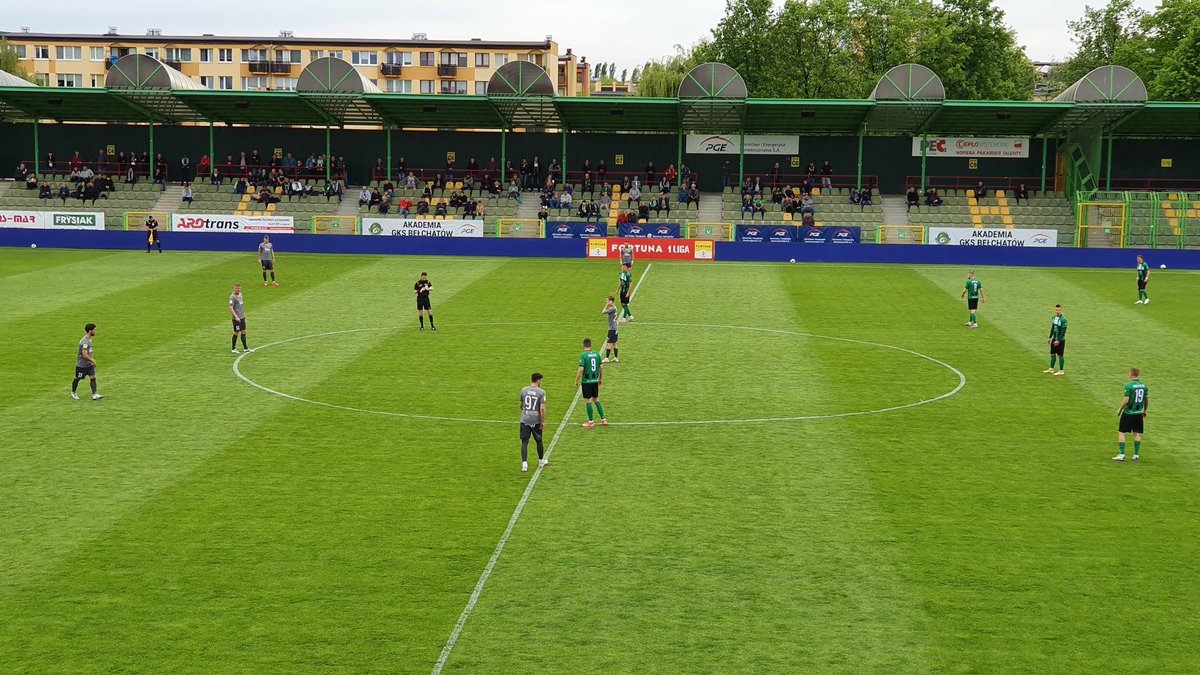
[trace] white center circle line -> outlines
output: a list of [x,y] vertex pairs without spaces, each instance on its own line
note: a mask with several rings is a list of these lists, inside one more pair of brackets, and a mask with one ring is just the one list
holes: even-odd
[[[938,365],[957,376],[958,382],[954,388],[935,397],[904,404],[869,410],[813,415],[703,420],[682,420],[611,422],[609,426],[648,427],[715,425],[756,424],[812,421],[847,418],[889,413],[923,406],[947,399],[959,393],[967,384],[967,376],[955,367],[934,357],[898,346],[869,341],[781,329],[727,325],[660,322],[638,322],[638,326],[739,330],[826,340],[890,350],[910,355]],[[425,415],[360,408],[314,400],[282,392],[260,384],[241,373],[240,362],[250,354],[243,353],[233,362],[233,372],[242,381],[263,392],[289,400],[342,411],[381,416],[430,421],[461,423],[515,425],[517,421]],[[358,333],[406,330],[398,327],[380,327],[338,330],[290,338],[259,346],[255,353],[273,347],[310,339]],[[459,327],[478,327],[542,325],[563,325],[569,322],[540,321],[507,322],[458,324]]]

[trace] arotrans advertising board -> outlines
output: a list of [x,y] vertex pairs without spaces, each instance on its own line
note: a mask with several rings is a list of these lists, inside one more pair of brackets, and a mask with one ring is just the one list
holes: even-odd
[[172,213],[171,218],[171,231],[199,233],[222,232],[240,232],[278,234],[290,234],[294,232],[294,219],[290,216],[247,216],[208,214],[184,214]]
[[105,226],[104,214],[97,212],[11,211],[0,211],[0,227],[7,228],[52,229],[80,229],[103,230]]
[[392,218],[368,218],[362,218],[362,234],[372,236],[442,237],[461,237],[478,238],[483,236],[482,221],[466,220],[435,220]]
[[652,260],[694,260],[709,261],[714,259],[715,248],[713,240],[624,238],[592,238],[586,241],[588,258],[607,258],[616,259],[620,258],[619,247],[625,243],[633,246],[635,261],[639,259]]
[[928,231],[927,243],[931,245],[990,246],[1023,247],[1057,247],[1057,230],[1047,229],[961,228],[930,227]]

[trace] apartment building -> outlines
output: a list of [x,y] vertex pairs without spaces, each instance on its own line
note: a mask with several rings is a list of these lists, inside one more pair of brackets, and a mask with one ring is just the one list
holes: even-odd
[[[0,36],[16,49],[22,64],[42,85],[64,87],[103,87],[108,68],[120,57],[137,52],[162,60],[207,88],[218,90],[295,90],[300,71],[311,61],[328,56],[347,60],[366,78],[386,92],[420,94],[485,94],[487,82],[498,67],[515,60],[531,61],[545,68],[563,96],[587,95],[587,78],[577,76],[579,67],[569,49],[565,63],[560,57],[558,44],[549,35],[542,41],[433,40],[416,33],[409,39],[375,39],[295,37],[289,30],[272,37],[164,35],[152,28],[143,35],[120,34],[114,26],[107,33],[93,35],[20,32],[0,32]],[[560,67],[572,68],[560,78]]]

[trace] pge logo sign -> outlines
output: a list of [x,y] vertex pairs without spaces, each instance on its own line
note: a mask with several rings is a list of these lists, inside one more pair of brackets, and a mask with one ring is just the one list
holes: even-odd
[[634,225],[628,228],[628,236],[633,237],[638,237],[645,236],[645,229],[638,225]]
[[655,234],[661,237],[671,237],[674,233],[672,229],[664,226],[660,226],[660,227],[656,229]]
[[731,139],[719,136],[712,136],[702,140],[700,144],[700,152],[705,153],[724,154],[732,151],[733,143]]

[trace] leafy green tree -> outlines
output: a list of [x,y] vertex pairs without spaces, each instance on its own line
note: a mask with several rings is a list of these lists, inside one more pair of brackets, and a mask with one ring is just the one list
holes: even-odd
[[1147,20],[1147,14],[1133,4],[1133,0],[1110,0],[1109,4],[1101,8],[1085,7],[1083,16],[1076,20],[1067,22],[1077,49],[1068,61],[1053,70],[1051,84],[1053,89],[1059,91],[1069,86],[1097,67],[1108,65],[1123,65],[1131,68],[1143,59],[1147,46],[1142,24]]
[[632,73],[630,77],[631,78],[631,82],[636,83],[639,81],[640,75],[640,67],[635,66]]
[[4,71],[33,83],[37,82],[24,68],[21,64],[19,55],[9,42],[4,39],[0,39],[0,71]]
[[1186,32],[1162,59],[1161,67],[1155,71],[1155,77],[1149,88],[1149,98],[1156,100],[1177,101],[1191,101],[1200,100],[1200,18],[1193,18]]
[[622,83],[628,82],[628,72],[629,74],[628,67],[622,70],[620,81]]
[[685,48],[676,44],[676,54],[662,59],[650,61],[643,67],[638,85],[637,95],[646,97],[673,98],[677,96],[680,83],[689,71],[706,60],[707,43],[700,43],[690,48]]

